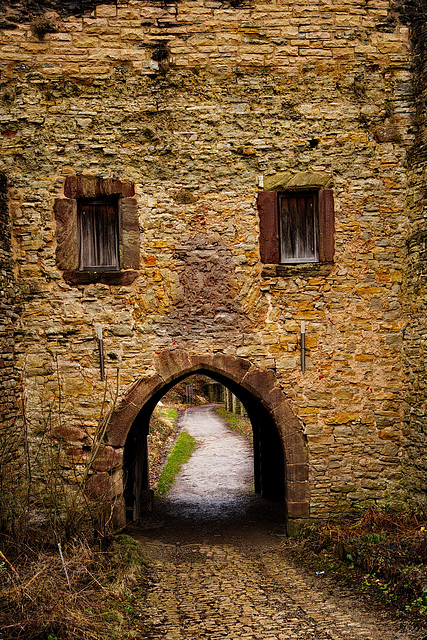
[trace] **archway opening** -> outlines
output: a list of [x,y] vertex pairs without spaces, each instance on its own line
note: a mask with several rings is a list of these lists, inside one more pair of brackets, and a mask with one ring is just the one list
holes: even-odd
[[[255,492],[267,500],[285,502],[285,464],[282,440],[272,416],[259,399],[241,385],[232,380],[224,374],[206,369],[200,368],[191,373],[200,375],[218,383],[231,392],[242,404],[251,423],[253,435],[253,472]],[[150,431],[150,419],[160,400],[175,386],[188,378],[188,371],[156,390],[140,409],[133,421],[126,440],[124,451],[124,462],[123,466],[125,479],[124,497],[126,506],[126,515],[128,520],[140,520],[151,505],[151,491],[149,475],[149,451],[148,438]]]

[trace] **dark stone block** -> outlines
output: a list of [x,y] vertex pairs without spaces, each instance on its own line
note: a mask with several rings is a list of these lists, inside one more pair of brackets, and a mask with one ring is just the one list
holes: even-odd
[[288,518],[309,518],[310,514],[310,507],[308,501],[301,502],[288,502],[287,505]]
[[64,189],[64,193],[66,197],[75,199],[80,198],[93,198],[101,196],[121,196],[125,198],[132,197],[135,192],[133,183],[124,183],[116,179],[102,179],[95,176],[70,176],[66,178]]
[[286,467],[286,478],[287,482],[303,482],[308,481],[309,477],[309,469],[308,464],[288,464]]
[[154,356],[154,364],[158,373],[166,383],[178,377],[182,374],[194,370],[194,365],[189,355],[186,351],[178,349],[172,350],[165,350]]
[[278,382],[274,374],[271,370],[263,369],[264,370],[256,369],[251,369],[245,376],[241,384],[252,393],[253,393],[255,397],[265,404],[265,399],[278,384]]
[[115,286],[128,286],[138,277],[139,271],[129,269],[129,270],[109,272],[95,272],[74,270],[64,271],[63,275],[64,279],[68,284],[75,285],[98,283]]

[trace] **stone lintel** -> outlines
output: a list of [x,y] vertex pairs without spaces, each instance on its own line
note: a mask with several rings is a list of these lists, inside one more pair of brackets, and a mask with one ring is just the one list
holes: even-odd
[[293,174],[289,172],[280,172],[264,178],[264,189],[267,191],[283,191],[324,189],[332,186],[332,177],[328,172],[312,171],[301,171]]
[[75,199],[82,198],[93,198],[103,196],[113,196],[132,197],[135,193],[134,185],[132,183],[122,182],[117,179],[102,179],[95,176],[79,175],[81,176],[68,176],[65,181],[64,189],[64,193],[67,198]]

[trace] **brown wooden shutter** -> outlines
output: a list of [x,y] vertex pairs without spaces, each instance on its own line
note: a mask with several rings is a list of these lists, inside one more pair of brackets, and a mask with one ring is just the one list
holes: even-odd
[[80,255],[79,266],[80,270],[98,271],[113,270],[119,270],[119,248],[117,203],[110,201],[80,201],[79,206],[80,246]]
[[61,199],[56,199],[54,207],[56,226],[56,238],[57,242],[56,253],[56,260],[58,268],[62,270],[73,270],[78,268],[79,261],[78,256],[78,236],[77,213],[77,206],[75,200]]
[[334,205],[333,190],[319,190],[319,254],[320,262],[333,262],[334,254],[334,238],[335,226]]
[[268,264],[278,264],[280,259],[279,250],[278,206],[278,197],[276,192],[271,192],[266,191],[259,192],[257,201],[260,226],[260,234],[259,241],[261,262]]

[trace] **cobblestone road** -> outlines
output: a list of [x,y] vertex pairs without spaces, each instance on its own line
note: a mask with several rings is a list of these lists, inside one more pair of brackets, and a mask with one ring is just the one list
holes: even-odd
[[[222,517],[212,509],[206,513],[206,490],[202,490],[204,507],[198,515],[194,488],[197,483],[188,465],[183,471],[182,478],[185,484],[191,477],[191,508],[182,518],[175,502],[166,500],[159,507],[145,530],[135,536],[144,542],[149,566],[150,584],[146,611],[149,640],[188,640],[229,638],[235,640],[424,640],[424,634],[401,626],[400,622],[385,613],[364,605],[350,592],[337,594],[326,577],[313,575],[294,564],[281,547],[283,528],[281,510],[255,496],[248,496],[243,509],[240,489],[235,513],[229,503],[228,511],[221,502]],[[175,498],[180,491],[175,485]]]

